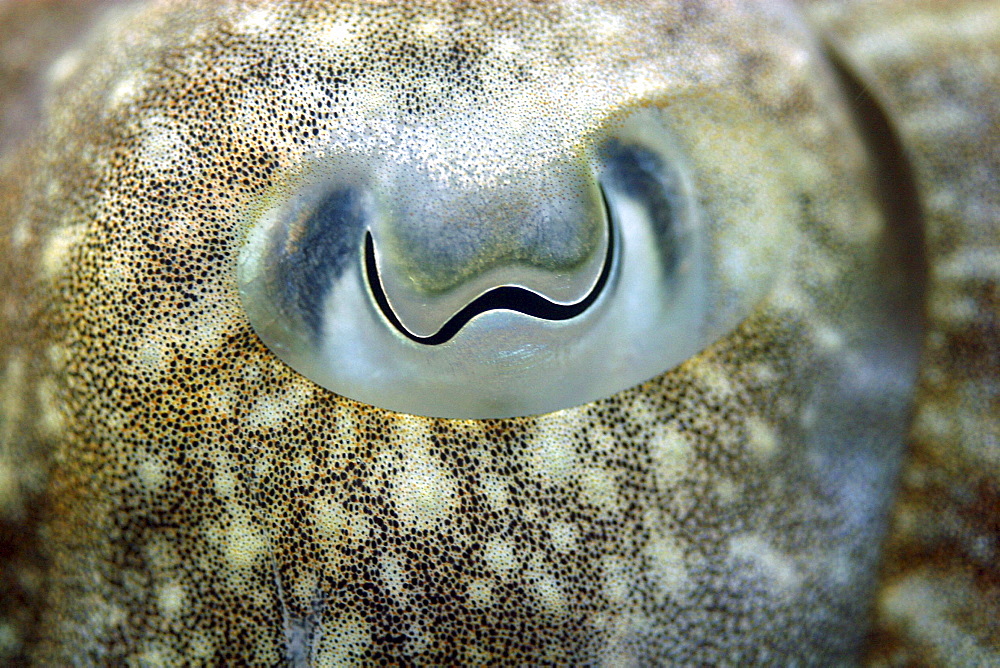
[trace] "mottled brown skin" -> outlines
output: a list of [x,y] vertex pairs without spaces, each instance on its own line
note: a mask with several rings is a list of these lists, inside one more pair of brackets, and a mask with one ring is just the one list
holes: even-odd
[[815,0],[807,3],[810,16],[884,105],[902,137],[914,170],[923,216],[929,272],[927,302],[928,321],[909,457],[894,511],[883,574],[871,660],[880,664],[989,665],[1000,663],[1000,459],[1000,223],[1000,22],[1000,4],[992,1],[940,2],[913,0],[886,2],[847,2]]
[[[461,12],[486,23],[462,33],[463,58],[482,58],[498,34],[538,37],[543,51],[606,73],[600,117],[649,101],[626,97],[617,86],[665,40],[680,77],[653,90],[668,97],[713,66],[700,90],[711,113],[722,89],[762,123],[779,123],[796,143],[788,152],[801,209],[793,224],[796,257],[770,299],[729,335],[680,367],[606,400],[544,416],[508,420],[454,421],[404,416],[337,397],[284,366],[256,337],[242,313],[233,273],[249,213],[313,141],[309,102],[287,95],[291,81],[328,76],[329,53],[309,39],[322,12],[282,5],[279,19],[236,6],[163,4],[122,21],[61,68],[40,134],[5,164],[0,197],[3,309],[0,319],[3,394],[0,487],[7,555],[3,599],[7,655],[48,663],[427,663],[592,664],[849,662],[859,658],[905,422],[915,337],[904,324],[915,317],[900,284],[919,281],[919,269],[899,260],[902,230],[880,226],[861,151],[817,52],[793,48],[804,39],[794,21],[706,1],[632,17],[621,4],[626,42],[595,38],[594,23],[558,6],[470,5]],[[897,643],[877,656],[893,662],[939,657],[934,629],[900,625],[892,584],[913,582],[902,559],[916,540],[903,524],[892,539],[879,640]],[[420,24],[385,11],[372,35],[353,48],[367,77],[384,62],[390,82],[444,64],[398,26]],[[895,72],[870,67],[850,45],[851,5],[812,3],[809,16],[844,39],[844,58],[896,119],[913,106],[892,95]],[[979,370],[997,345],[987,337],[974,340],[970,359],[928,340],[919,417],[933,408],[934,368]],[[942,466],[948,487],[926,496],[906,477],[904,503],[927,514],[970,507],[954,482],[974,459],[955,456]],[[901,122],[900,133],[922,195],[956,182],[950,172],[937,174]],[[996,238],[995,190],[972,180],[958,192],[984,197],[987,229],[967,238],[975,249]],[[995,275],[986,277],[974,332],[995,327]],[[975,618],[955,623],[977,641],[966,656],[989,656],[997,644]],[[691,142],[702,185],[734,171]],[[732,215],[741,202],[722,190],[705,190],[703,206],[714,216]],[[927,565],[955,572],[975,556],[950,547]],[[988,611],[990,580],[981,599],[963,589],[953,610]],[[959,391],[945,407],[995,425]],[[924,202],[928,230],[946,227],[930,200]],[[988,518],[991,473],[976,477]],[[944,267],[940,240],[929,232],[931,263]],[[917,423],[918,452],[938,452],[926,436]],[[806,67],[789,69],[788,56],[805,54]],[[973,146],[997,139],[988,132],[967,140]],[[970,376],[989,393],[988,372]],[[549,67],[528,58],[525,72]]]

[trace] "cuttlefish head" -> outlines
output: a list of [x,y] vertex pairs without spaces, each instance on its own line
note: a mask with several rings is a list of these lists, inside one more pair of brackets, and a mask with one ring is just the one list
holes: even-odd
[[[601,665],[751,662],[850,663],[862,641],[874,567],[901,445],[916,349],[893,310],[901,275],[885,257],[892,235],[876,199],[864,149],[834,78],[792,5],[778,2],[360,2],[156,3],[108,28],[67,78],[34,161],[23,170],[37,186],[15,216],[8,274],[38,272],[38,322],[26,335],[38,353],[6,371],[6,396],[31,398],[11,444],[36,442],[38,481],[51,474],[38,544],[47,568],[37,627],[37,663],[204,661],[208,663],[485,663]],[[42,375],[36,392],[15,380],[19,367]],[[24,326],[1,309],[6,333]]]

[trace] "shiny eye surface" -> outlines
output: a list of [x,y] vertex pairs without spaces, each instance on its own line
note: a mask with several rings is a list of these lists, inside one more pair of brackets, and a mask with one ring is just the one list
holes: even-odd
[[[404,169],[376,156],[323,155],[304,167],[288,189],[271,197],[253,221],[240,258],[238,278],[242,301],[253,328],[277,356],[306,377],[336,393],[393,411],[449,418],[491,418],[544,413],[600,399],[651,378],[693,356],[745,316],[766,291],[772,275],[765,271],[750,281],[734,276],[715,250],[720,223],[705,216],[688,156],[661,109],[635,112],[597,137],[577,153],[540,174],[526,169],[491,185],[452,182],[411,163]],[[777,236],[762,225],[759,244],[774,245]]]

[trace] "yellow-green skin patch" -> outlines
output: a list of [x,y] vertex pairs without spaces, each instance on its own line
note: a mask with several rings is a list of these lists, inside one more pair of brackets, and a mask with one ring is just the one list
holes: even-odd
[[[862,151],[827,70],[794,10],[776,3],[593,3],[589,6],[486,2],[466,5],[160,4],[124,15],[61,68],[43,134],[2,182],[0,256],[14,258],[0,276],[7,290],[0,315],[3,430],[0,495],[6,526],[41,527],[15,562],[38,578],[27,621],[16,628],[36,661],[375,664],[626,664],[850,661],[860,652],[880,539],[905,426],[910,342],[893,327],[894,303],[882,288],[900,275],[877,265],[883,234]],[[411,103],[433,109],[449,85],[536,119],[538,98],[517,95],[535,75],[566,98],[550,117],[583,134],[602,119],[675,96],[703,95],[708,115],[738,108],[748,122],[774,124],[793,138],[785,155],[767,150],[767,160],[788,160],[801,210],[788,241],[797,250],[783,279],[756,313],[706,352],[647,383],[593,404],[538,417],[488,421],[448,421],[396,414],[340,398],[297,375],[260,343],[243,315],[233,277],[248,218],[290,170],[329,139],[311,113],[383,114]],[[722,178],[753,180],[701,138],[690,137],[706,211],[736,222],[746,201]],[[518,160],[520,146],[506,128],[494,160]],[[473,177],[482,147],[455,135]]]

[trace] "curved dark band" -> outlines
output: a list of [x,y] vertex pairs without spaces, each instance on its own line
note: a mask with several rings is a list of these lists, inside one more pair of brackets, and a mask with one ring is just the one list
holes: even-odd
[[491,310],[502,309],[514,310],[530,316],[553,321],[568,320],[581,314],[594,303],[602,291],[610,275],[613,261],[615,235],[605,195],[601,187],[602,199],[608,224],[608,241],[606,255],[600,275],[590,292],[579,302],[564,305],[553,302],[533,291],[517,286],[504,286],[493,288],[474,299],[447,320],[436,333],[425,337],[418,336],[407,330],[393,311],[382,286],[375,257],[374,242],[370,230],[366,231],[365,244],[365,260],[366,278],[372,294],[382,313],[391,324],[404,335],[415,342],[427,345],[440,345],[451,339],[470,320],[481,313]]

